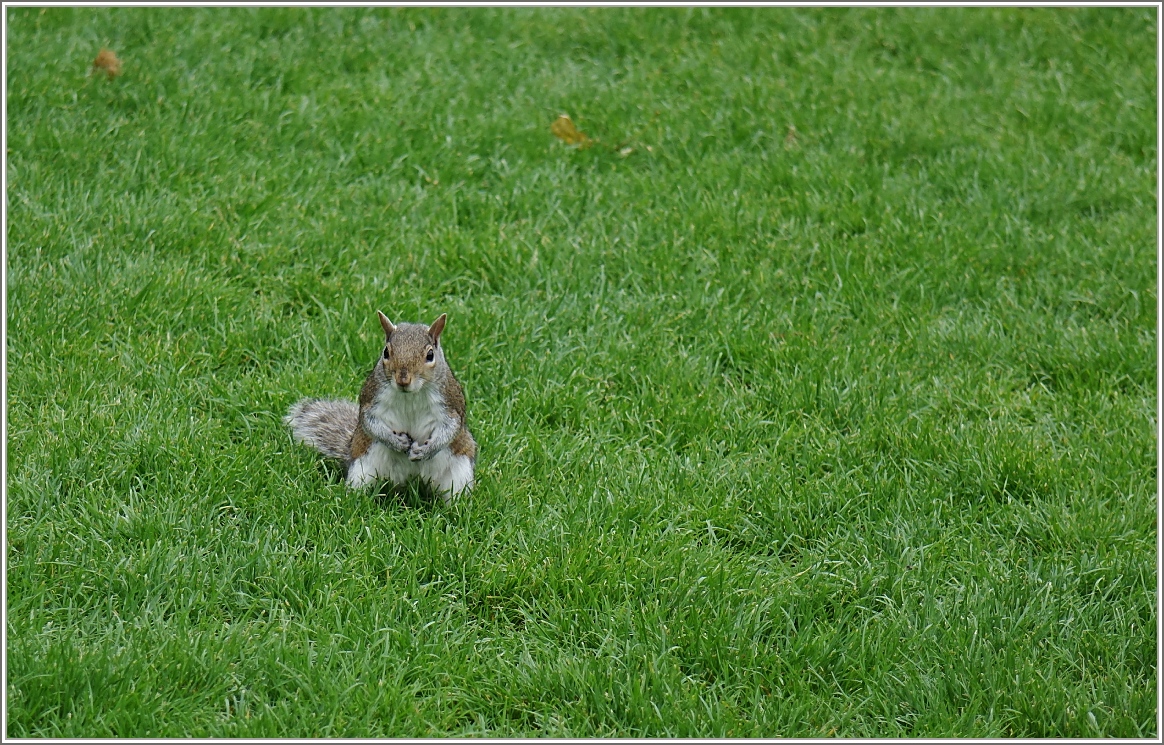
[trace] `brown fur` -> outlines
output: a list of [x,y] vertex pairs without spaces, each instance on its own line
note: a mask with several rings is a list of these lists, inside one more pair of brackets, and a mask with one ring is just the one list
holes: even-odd
[[383,383],[375,374],[375,369],[374,372],[367,377],[360,391],[358,402],[359,408],[361,412],[373,403],[377,392]]
[[349,460],[354,460],[364,455],[368,450],[373,442],[373,438],[367,433],[363,427],[357,426],[351,440]]
[[463,456],[467,456],[475,462],[477,449],[476,443],[467,429],[462,424],[462,426],[448,447],[454,455]]

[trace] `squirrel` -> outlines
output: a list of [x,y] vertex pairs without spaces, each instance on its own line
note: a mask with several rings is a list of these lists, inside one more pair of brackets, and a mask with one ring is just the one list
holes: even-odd
[[439,340],[448,316],[444,313],[429,326],[410,323],[393,324],[381,311],[376,311],[386,337],[382,355],[366,378],[357,401],[304,398],[292,406],[284,420],[296,440],[320,450],[323,455],[346,461],[346,484],[356,490],[381,479],[389,479],[399,487],[415,476],[426,483],[447,502],[473,486],[477,446],[465,423],[466,402],[461,386],[449,367]]

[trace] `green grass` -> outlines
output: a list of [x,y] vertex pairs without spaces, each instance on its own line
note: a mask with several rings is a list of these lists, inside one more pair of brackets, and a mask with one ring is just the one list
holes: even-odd
[[[7,9],[7,736],[1094,736],[1157,737],[1156,15],[1154,9],[347,9]],[[476,492],[452,506],[348,492],[318,456],[293,443],[278,418],[302,395],[355,396],[382,340],[374,310],[415,322],[450,313],[443,344],[469,398],[469,423],[481,445]],[[549,126],[564,111],[599,144],[581,151],[555,141]],[[102,45],[121,56],[125,73],[113,81],[85,75]]]

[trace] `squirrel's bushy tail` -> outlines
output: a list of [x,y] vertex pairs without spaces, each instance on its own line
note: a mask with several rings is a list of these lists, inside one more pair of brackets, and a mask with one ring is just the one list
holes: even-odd
[[283,420],[290,428],[295,439],[315,448],[326,456],[346,460],[350,458],[350,444],[357,425],[359,412],[357,404],[350,401],[306,398],[293,405]]

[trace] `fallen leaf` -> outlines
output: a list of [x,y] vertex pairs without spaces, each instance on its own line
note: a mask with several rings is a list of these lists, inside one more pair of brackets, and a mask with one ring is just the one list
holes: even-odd
[[791,148],[797,145],[798,137],[796,129],[793,125],[788,125],[788,128],[784,143],[785,148]]
[[624,158],[630,155],[634,150],[634,148],[629,146],[624,148],[619,151],[619,155]]
[[121,74],[121,62],[117,57],[114,52],[108,49],[102,48],[93,63],[91,72],[104,71],[110,80],[111,79]]
[[587,148],[592,144],[592,140],[585,134],[576,128],[569,116],[565,114],[561,114],[551,125],[551,131],[557,138],[570,145],[577,145],[581,148]]

